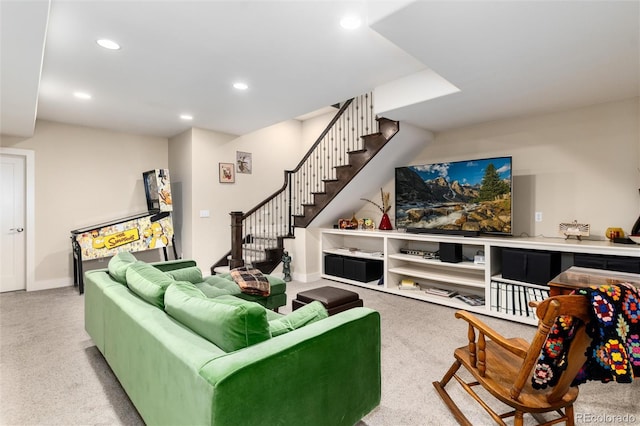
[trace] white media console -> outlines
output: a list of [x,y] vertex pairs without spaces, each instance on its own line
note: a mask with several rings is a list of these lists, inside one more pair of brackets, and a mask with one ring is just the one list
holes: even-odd
[[[502,254],[504,249],[518,249],[537,254],[552,254],[560,263],[561,271],[574,265],[575,256],[601,256],[611,263],[626,262],[634,265],[640,263],[640,245],[615,244],[608,241],[598,241],[555,238],[473,237],[453,236],[438,234],[417,234],[396,231],[321,229],[322,277],[328,279],[470,311],[529,324],[538,324],[534,313],[528,306],[528,300],[539,300],[548,296],[548,286],[543,283],[534,283],[503,278]],[[423,253],[432,253],[439,250],[441,243],[457,244],[462,254],[462,261],[453,263],[423,257]],[[463,300],[465,296],[484,301],[477,306]]]

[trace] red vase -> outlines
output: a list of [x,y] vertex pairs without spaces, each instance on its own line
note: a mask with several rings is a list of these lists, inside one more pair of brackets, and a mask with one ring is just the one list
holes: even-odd
[[384,213],[380,222],[379,226],[379,230],[392,230],[393,228],[389,217],[388,214]]

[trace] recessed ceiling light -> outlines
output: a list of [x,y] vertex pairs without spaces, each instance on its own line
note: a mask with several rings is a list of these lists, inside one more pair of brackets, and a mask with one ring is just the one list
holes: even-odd
[[361,24],[361,20],[359,17],[351,15],[352,16],[345,16],[345,17],[341,19],[340,24],[343,28],[350,30],[357,29]]
[[85,92],[74,92],[73,94],[76,98],[80,99],[84,99],[86,100],[91,99],[92,96],[89,94]]
[[100,39],[96,41],[98,45],[106,49],[113,50],[119,50],[121,46],[117,43],[111,40],[107,39]]
[[186,120],[188,121],[193,120],[193,116],[188,114],[181,114],[180,117],[182,120]]
[[242,82],[237,82],[233,84],[233,86],[234,88],[240,90],[246,90],[248,89],[248,85],[246,83]]

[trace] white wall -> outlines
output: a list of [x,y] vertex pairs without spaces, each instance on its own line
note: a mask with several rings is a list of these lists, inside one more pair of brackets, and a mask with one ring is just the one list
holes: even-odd
[[[34,151],[36,160],[35,218],[37,233],[35,241],[35,282],[33,290],[72,285],[73,275],[70,235],[71,230],[147,211],[141,172],[157,168],[170,168],[174,204],[173,217],[179,255],[196,260],[204,272],[230,249],[230,210],[247,211],[284,184],[283,170],[294,168],[333,114],[305,121],[290,120],[240,137],[198,129],[191,129],[169,139],[129,134],[39,120],[33,138],[23,138],[1,135],[0,146]],[[253,156],[253,174],[236,174],[235,184],[221,184],[218,180],[218,162],[235,162],[237,151],[251,152]],[[85,262],[85,268],[105,267],[108,259]],[[146,260],[160,260],[160,253],[136,254]],[[200,218],[200,210],[210,210],[210,218]]]
[[[558,237],[558,223],[576,221],[591,224],[591,235],[604,240],[604,229],[612,226],[621,227],[628,232],[640,212],[640,198],[637,191],[640,186],[640,135],[638,115],[640,97],[627,100],[608,103],[557,113],[482,124],[438,134],[434,143],[426,149],[414,164],[505,155],[513,155],[514,215],[514,234],[540,235]],[[534,222],[535,211],[543,213],[543,222]]]
[[[231,249],[230,225],[231,221],[229,213],[233,211],[247,211],[284,185],[284,170],[294,168],[303,153],[305,145],[302,140],[302,126],[298,120],[289,120],[240,137],[201,129],[193,129],[191,137],[192,152],[190,166],[182,165],[181,170],[190,167],[192,200],[183,200],[190,206],[185,206],[184,226],[191,222],[191,241],[184,240],[183,249],[185,257],[193,258],[205,272]],[[219,183],[219,163],[236,163],[236,151],[248,152],[252,154],[252,174],[235,173],[235,183]],[[202,210],[208,210],[210,217],[199,217]],[[185,213],[191,208],[190,214]]]
[[[443,132],[436,134],[435,140],[408,164],[422,164],[509,155],[513,157],[514,217],[514,235],[558,237],[558,223],[575,221],[591,224],[591,239],[603,239],[606,227],[621,227],[628,232],[640,213],[640,162],[639,97],[627,100],[596,105],[563,112],[491,122]],[[360,217],[378,217],[379,213],[374,206],[366,205],[356,214]],[[394,184],[391,180],[383,189],[392,193],[391,200],[395,199]],[[543,222],[534,222],[535,211],[543,212]],[[377,202],[381,200],[375,188],[371,188],[371,198]]]
[[327,126],[337,113],[339,109],[334,109],[336,110],[310,118],[301,122],[302,130],[302,142],[303,144],[300,159],[316,141]]
[[83,227],[146,211],[147,207],[141,173],[148,170],[167,167],[167,140],[163,138],[128,134],[37,120],[34,136],[28,138],[0,137],[0,146],[31,150],[35,152],[35,281],[33,290],[72,285],[73,277],[70,231]]
[[190,129],[169,139],[168,144],[169,168],[171,181],[172,195],[174,208],[173,215],[173,220],[178,256],[182,258],[191,258],[192,236],[192,231],[193,221],[191,220],[193,199],[192,192],[193,183],[192,182],[192,129]]

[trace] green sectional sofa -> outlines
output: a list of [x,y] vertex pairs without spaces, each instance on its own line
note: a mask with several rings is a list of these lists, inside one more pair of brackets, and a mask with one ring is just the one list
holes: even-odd
[[196,267],[196,262],[192,260],[180,260],[176,261],[151,263],[154,267],[167,273],[177,280],[185,280],[196,284],[208,297],[216,297],[222,295],[232,295],[250,301],[256,302],[271,310],[278,311],[278,308],[285,305],[287,301],[286,290],[286,283],[282,279],[269,275],[266,276],[271,286],[271,292],[269,296],[265,297],[257,295],[242,293],[238,285],[233,282],[229,274],[215,275],[203,278],[200,269]]
[[222,283],[194,283],[187,281],[195,265],[192,261],[175,261],[144,265],[139,262],[120,262],[115,257],[106,269],[85,272],[85,328],[106,360],[145,422],[150,425],[353,425],[380,403],[380,318],[377,312],[367,308],[355,308],[327,318],[323,305],[315,303],[286,315],[281,315],[266,308],[261,304],[234,296],[235,289]]

